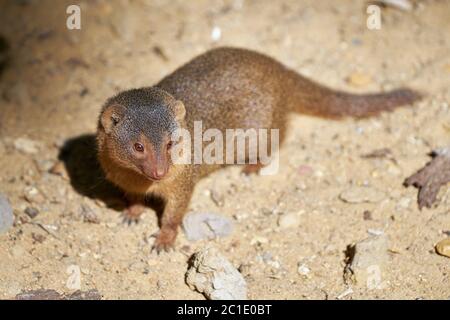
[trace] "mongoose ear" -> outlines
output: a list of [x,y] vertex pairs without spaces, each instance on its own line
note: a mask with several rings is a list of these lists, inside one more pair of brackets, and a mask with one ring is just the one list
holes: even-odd
[[178,121],[182,121],[184,118],[186,114],[186,110],[184,104],[179,100],[178,100],[175,102],[174,109],[175,116]]
[[123,118],[125,109],[122,106],[114,104],[114,105],[107,106],[102,113],[100,118],[100,122],[103,128],[108,135],[112,130],[122,119]]

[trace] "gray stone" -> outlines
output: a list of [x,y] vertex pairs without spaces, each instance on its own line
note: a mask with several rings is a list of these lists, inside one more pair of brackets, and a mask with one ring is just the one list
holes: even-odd
[[279,227],[283,229],[291,228],[295,228],[299,226],[300,224],[300,218],[298,214],[292,213],[288,213],[280,216],[278,223]]
[[208,299],[215,300],[247,300],[247,285],[241,273],[215,248],[210,247],[194,254],[191,261],[192,263],[186,274],[186,282],[190,288],[204,294]]
[[377,236],[372,236],[355,244],[349,248],[349,262],[345,268],[344,275],[347,284],[356,284],[365,286],[369,289],[379,289],[385,286],[386,268],[389,260],[388,249],[388,238],[385,234]]
[[214,213],[204,212],[196,212],[194,213],[190,213],[186,215],[183,221],[183,229],[185,233],[188,240],[193,241],[204,239],[212,239],[220,237],[225,237],[231,234],[233,229],[233,225],[231,220],[227,218]]
[[14,217],[13,210],[8,200],[5,195],[0,193],[0,234],[5,233],[11,228],[14,222]]
[[19,138],[14,141],[14,145],[15,149],[22,152],[26,154],[34,154],[38,153],[40,145],[39,143],[30,139],[26,138]]

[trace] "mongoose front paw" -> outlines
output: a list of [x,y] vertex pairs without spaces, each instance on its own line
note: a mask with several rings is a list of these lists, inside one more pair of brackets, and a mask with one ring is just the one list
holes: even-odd
[[159,254],[164,251],[167,252],[172,251],[174,248],[175,241],[177,234],[175,230],[167,228],[168,229],[162,229],[154,235],[156,239],[152,247],[152,252],[156,252]]
[[144,211],[145,207],[144,206],[139,204],[135,204],[130,206],[124,210],[122,215],[123,217],[123,222],[126,224],[130,225],[133,223],[138,223],[140,219],[140,217]]

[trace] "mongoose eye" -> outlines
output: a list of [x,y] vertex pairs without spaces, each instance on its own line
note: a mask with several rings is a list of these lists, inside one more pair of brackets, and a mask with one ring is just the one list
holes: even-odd
[[170,150],[171,149],[173,145],[173,141],[169,141],[167,144],[167,149]]
[[135,143],[134,145],[134,149],[138,152],[144,152],[144,146],[140,143]]

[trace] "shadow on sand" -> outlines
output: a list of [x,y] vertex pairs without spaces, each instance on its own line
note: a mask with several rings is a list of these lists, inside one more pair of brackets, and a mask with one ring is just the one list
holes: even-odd
[[[106,180],[103,172],[97,159],[97,149],[95,135],[90,134],[87,134],[72,138],[66,141],[59,154],[59,159],[64,163],[70,179],[71,184],[76,191],[80,194],[103,202],[109,207],[118,211],[123,211],[126,207],[126,202],[123,191],[122,191]],[[161,199],[153,197],[146,197],[146,205],[154,210],[160,218],[165,205]]]

